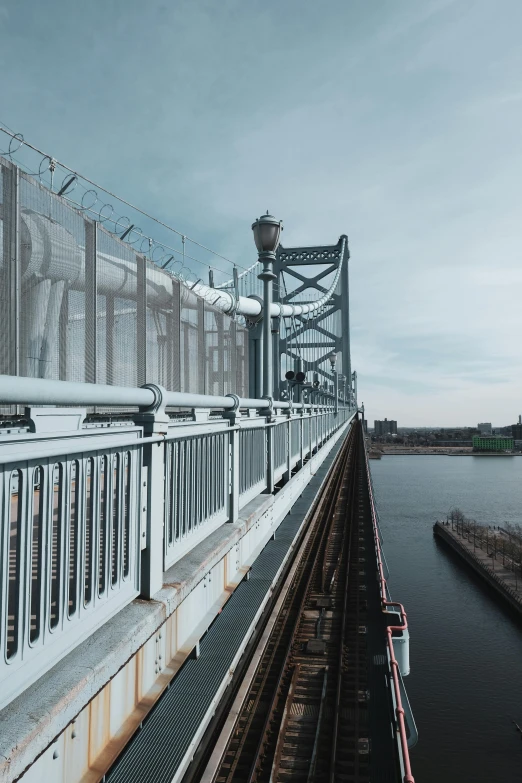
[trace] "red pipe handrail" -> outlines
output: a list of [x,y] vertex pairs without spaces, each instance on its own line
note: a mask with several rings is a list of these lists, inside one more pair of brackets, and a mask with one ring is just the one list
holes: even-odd
[[396,702],[396,714],[399,727],[400,739],[405,773],[403,779],[403,783],[415,783],[411,769],[404,716],[405,712],[401,700],[399,680],[399,666],[395,657],[392,637],[393,631],[403,631],[407,629],[407,616],[402,604],[387,600],[386,581],[384,576],[380,540],[377,522],[377,515],[374,500],[367,453],[365,447],[365,458],[373,529],[376,549],[382,606],[400,606],[400,613],[403,619],[403,625],[387,627],[387,641]]

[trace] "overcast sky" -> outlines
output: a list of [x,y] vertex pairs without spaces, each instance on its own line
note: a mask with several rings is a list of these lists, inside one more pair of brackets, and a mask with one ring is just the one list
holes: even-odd
[[522,3],[518,0],[185,0],[0,1],[1,120],[41,148],[241,264],[254,262],[251,220],[267,209],[285,221],[284,245],[333,244],[343,232],[350,238],[351,324],[352,361],[359,374],[359,401],[364,401],[368,418],[396,418],[400,425],[471,425],[483,420],[511,424],[522,410],[522,261],[521,257],[522,155]]

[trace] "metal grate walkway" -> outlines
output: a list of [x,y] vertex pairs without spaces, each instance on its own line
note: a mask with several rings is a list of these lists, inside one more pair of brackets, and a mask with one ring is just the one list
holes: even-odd
[[170,783],[187,752],[194,736],[210,706],[215,693],[229,670],[235,655],[284,558],[326,475],[343,441],[340,439],[277,530],[276,538],[268,543],[255,562],[249,580],[240,584],[200,643],[200,658],[188,660],[145,720],[142,728],[136,733],[104,779],[108,783]]

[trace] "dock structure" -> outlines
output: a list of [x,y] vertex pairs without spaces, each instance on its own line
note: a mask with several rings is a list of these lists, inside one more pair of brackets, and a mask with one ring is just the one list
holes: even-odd
[[514,571],[503,565],[501,549],[495,550],[492,545],[491,552],[478,545],[469,529],[453,526],[447,522],[437,521],[434,526],[434,534],[452,548],[491,588],[517,612],[522,616],[522,580]]
[[[348,309],[348,238],[343,234],[335,244],[292,248],[278,247],[281,222],[266,214],[253,223],[259,262],[221,285],[168,272],[172,257],[158,259],[158,245],[137,242],[130,228],[72,204],[65,191],[48,190],[11,161],[0,157],[0,321],[3,337],[0,354],[0,783],[170,783],[216,780],[255,781],[296,779],[365,781],[381,779],[414,783],[408,753],[418,738],[403,679],[409,672],[409,634],[405,608],[390,598],[381,538],[356,395],[356,374],[351,372]],[[243,700],[261,680],[255,711]],[[234,737],[241,735],[246,753],[238,753]],[[299,751],[291,749],[297,727]],[[257,762],[247,770],[251,748]],[[278,643],[269,629],[280,629]]]

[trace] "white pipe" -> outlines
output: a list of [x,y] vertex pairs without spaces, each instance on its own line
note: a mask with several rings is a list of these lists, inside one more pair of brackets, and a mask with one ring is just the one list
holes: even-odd
[[[84,249],[79,246],[72,235],[62,226],[35,212],[23,210],[21,223],[22,237],[22,258],[25,278],[34,275],[68,281],[70,287],[76,290],[85,290],[85,265],[83,261]],[[104,268],[99,270],[98,293],[110,293],[123,298],[135,299],[137,288],[137,266],[135,262],[98,251],[98,258],[104,262]],[[224,313],[237,313],[256,321],[262,314],[262,302],[256,298],[238,296],[237,301],[234,294],[224,290],[211,288],[198,281],[194,284],[181,281],[186,287]],[[173,293],[172,283],[173,277],[157,267],[149,264],[146,272],[147,300],[158,306],[169,306]],[[317,311],[328,302],[339,280],[345,253],[343,252],[330,289],[320,299],[307,303],[291,304],[271,303],[270,317],[289,317],[309,314]]]
[[[239,296],[238,298],[228,291],[215,289],[198,282],[194,284],[187,282],[186,285],[198,295],[204,298],[214,306],[226,313],[235,312],[253,319],[258,319],[262,314],[262,303],[257,299]],[[330,287],[326,293],[320,298],[311,302],[297,304],[284,304],[276,302],[272,303],[270,310],[271,317],[289,317],[310,314],[316,312],[328,302],[335,290],[342,270],[342,265],[345,261],[343,254]]]

